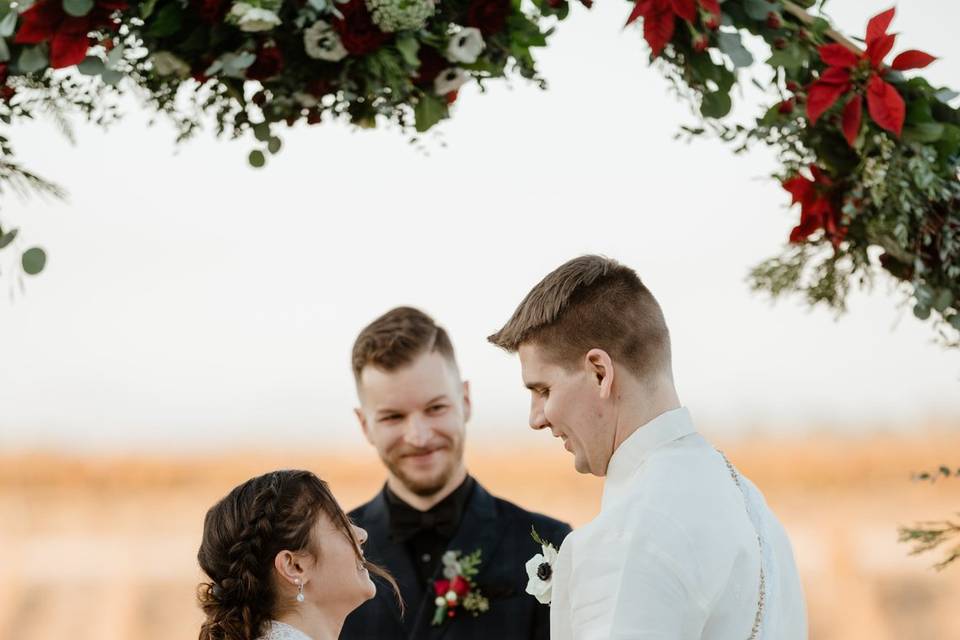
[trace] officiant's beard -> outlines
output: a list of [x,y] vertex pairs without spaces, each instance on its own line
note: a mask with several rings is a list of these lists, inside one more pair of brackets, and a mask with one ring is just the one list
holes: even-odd
[[430,497],[442,491],[448,484],[462,465],[464,450],[464,442],[461,438],[451,442],[447,448],[443,449],[439,452],[447,457],[445,464],[439,470],[427,475],[410,473],[404,468],[403,457],[408,451],[401,454],[393,453],[388,453],[380,458],[390,473],[399,480],[402,485],[414,494],[420,497]]

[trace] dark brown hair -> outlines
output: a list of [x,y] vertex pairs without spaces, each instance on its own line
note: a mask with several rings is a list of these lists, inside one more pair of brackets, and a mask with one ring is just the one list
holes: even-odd
[[453,347],[447,332],[425,313],[412,307],[399,307],[386,312],[363,329],[357,337],[352,350],[352,367],[355,378],[358,383],[364,366],[371,365],[389,372],[410,364],[421,354],[436,351],[445,357],[456,368],[456,361]]
[[[284,550],[318,554],[311,540],[311,533],[322,511],[357,548],[358,559],[362,559],[350,522],[323,481],[309,471],[284,470],[273,472],[251,479],[235,488],[207,512],[198,559],[201,568],[212,581],[199,584],[198,599],[206,617],[199,634],[199,640],[253,640],[264,633],[266,624],[278,610],[277,594],[272,576],[276,554]],[[395,581],[386,571],[370,563],[364,563],[371,574],[381,577],[392,587],[400,600],[399,590]]]
[[639,378],[644,379],[651,374],[670,368],[671,350],[669,333],[659,304],[633,270],[611,259],[594,255],[586,255],[568,261],[543,278],[526,296],[505,326],[487,340],[510,352],[516,352],[522,343],[533,343],[544,349],[551,358],[564,367],[574,367],[590,349],[599,348],[604,350]]

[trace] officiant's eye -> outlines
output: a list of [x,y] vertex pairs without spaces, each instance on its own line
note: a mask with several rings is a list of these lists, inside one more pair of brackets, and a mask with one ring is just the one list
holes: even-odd
[[427,408],[427,412],[433,415],[437,415],[441,413],[448,408],[449,405],[439,404],[437,405],[433,405]]
[[392,414],[381,417],[379,421],[388,423],[400,421],[403,417],[399,414]]

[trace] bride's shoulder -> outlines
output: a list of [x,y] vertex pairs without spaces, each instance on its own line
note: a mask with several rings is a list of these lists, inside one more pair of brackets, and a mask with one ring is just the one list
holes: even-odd
[[257,640],[311,640],[307,635],[298,629],[288,624],[276,621],[271,621],[268,624],[264,634],[260,636]]

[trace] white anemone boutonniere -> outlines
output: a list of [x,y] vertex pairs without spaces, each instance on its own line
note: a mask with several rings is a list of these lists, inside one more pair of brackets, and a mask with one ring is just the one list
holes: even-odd
[[540,603],[550,605],[552,598],[552,581],[554,569],[558,554],[557,548],[542,539],[533,528],[531,534],[535,542],[541,546],[542,553],[536,555],[526,562],[526,569],[528,576],[527,593],[534,596]]

